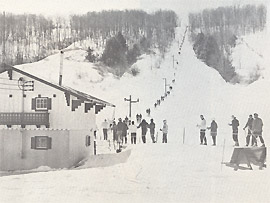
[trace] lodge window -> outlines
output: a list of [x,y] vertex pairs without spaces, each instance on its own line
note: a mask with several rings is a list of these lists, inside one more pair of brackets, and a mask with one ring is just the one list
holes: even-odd
[[86,137],[86,147],[90,146],[91,144],[91,138],[88,134]]
[[52,147],[52,138],[47,136],[34,136],[36,137],[31,137],[31,149],[46,150],[51,149]]
[[51,109],[51,98],[45,97],[35,97],[37,98],[33,98],[32,101],[32,109],[38,111],[46,111]]
[[36,110],[47,110],[48,108],[47,102],[47,98],[36,98]]

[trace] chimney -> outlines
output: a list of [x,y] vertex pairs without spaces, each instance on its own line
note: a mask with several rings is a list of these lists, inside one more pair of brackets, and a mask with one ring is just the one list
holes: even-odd
[[59,85],[61,86],[62,85],[62,81],[63,67],[63,62],[64,52],[62,51],[60,51],[60,64],[59,79]]

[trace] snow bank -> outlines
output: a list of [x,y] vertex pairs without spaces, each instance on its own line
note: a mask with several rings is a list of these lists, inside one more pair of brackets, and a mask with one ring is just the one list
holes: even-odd
[[127,149],[129,150],[122,151],[121,153],[107,154],[102,154],[96,155],[91,156],[85,160],[79,163],[78,165],[82,165],[75,168],[79,169],[88,168],[107,167],[122,163],[125,163],[129,157],[131,153],[131,149]]

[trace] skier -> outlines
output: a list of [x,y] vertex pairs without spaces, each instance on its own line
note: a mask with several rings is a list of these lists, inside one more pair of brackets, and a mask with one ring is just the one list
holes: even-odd
[[[265,147],[264,139],[262,137],[262,131],[263,123],[261,118],[259,118],[257,113],[254,113],[254,120],[252,126],[252,132],[256,139],[258,136],[260,140],[262,144],[261,148],[262,147]],[[255,146],[257,146],[257,141],[255,138]]]
[[127,116],[126,115],[124,122],[127,124],[129,120]]
[[233,114],[232,116],[232,120],[233,118],[232,122],[228,125],[232,126],[233,134],[232,132],[233,136],[232,134],[233,138],[234,143],[235,141],[235,146],[239,146],[238,135],[238,130],[239,122],[235,116]]
[[131,144],[136,144],[136,137],[137,131],[137,127],[134,123],[134,121],[132,121],[130,126],[129,127],[129,132],[131,136]]
[[149,124],[147,123],[145,119],[144,118],[137,128],[140,128],[141,126],[142,134],[142,139],[143,143],[146,143],[146,138],[147,128]]
[[122,135],[124,127],[124,123],[123,123],[121,118],[119,118],[118,121],[119,121],[116,128],[117,128],[117,139],[118,151],[122,150],[121,149],[121,145],[122,141],[122,138],[123,140]]
[[210,129],[210,133],[212,137],[213,142],[213,146],[216,146],[216,142],[217,130],[218,126],[214,118],[213,117],[211,124],[211,126],[206,129]]
[[146,108],[146,112],[149,117],[150,115],[150,113],[151,111],[149,107],[147,110]]
[[117,141],[117,135],[116,137],[117,133],[117,126],[115,121],[113,121],[111,129],[112,130],[113,138],[113,142]]
[[109,128],[109,124],[107,120],[105,118],[104,122],[102,122],[101,126],[102,126],[104,138],[104,140],[107,140],[108,139],[108,135],[107,132]]
[[142,114],[139,114],[139,122],[143,121],[142,120]]
[[150,122],[149,126],[148,126],[150,130],[150,132],[151,138],[153,143],[155,143],[155,136],[154,138],[155,130],[155,124],[153,119],[151,119]]
[[127,132],[128,128],[127,124],[127,120],[125,119],[123,123],[122,139],[122,145],[123,143],[127,144]]
[[206,121],[203,115],[200,115],[201,120],[201,124],[199,125],[198,123],[197,126],[198,127],[200,128],[200,144],[203,145],[207,145],[207,140],[205,135],[206,127]]
[[136,114],[136,118],[138,124],[139,122],[139,114]]
[[252,134],[251,132],[253,121],[254,120],[252,115],[249,115],[248,121],[247,122],[244,128],[243,129],[244,131],[247,127],[248,129],[248,133],[246,139],[246,146],[248,146],[250,142],[250,137],[251,139],[251,145],[252,147],[255,143],[255,139],[256,139]]
[[168,128],[167,121],[165,120],[163,120],[163,125],[162,129],[159,130],[162,131],[163,135],[163,138],[162,143],[167,143]]

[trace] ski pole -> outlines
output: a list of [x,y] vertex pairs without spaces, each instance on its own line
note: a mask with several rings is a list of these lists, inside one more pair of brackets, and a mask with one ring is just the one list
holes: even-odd
[[225,143],[226,139],[224,139],[223,146],[222,159],[221,166],[221,170],[222,172],[222,168],[224,161],[224,157],[225,147]]

